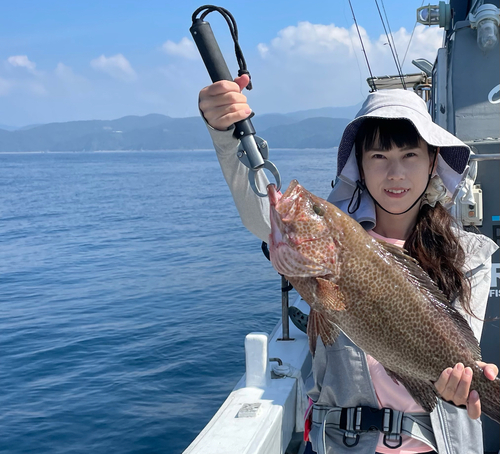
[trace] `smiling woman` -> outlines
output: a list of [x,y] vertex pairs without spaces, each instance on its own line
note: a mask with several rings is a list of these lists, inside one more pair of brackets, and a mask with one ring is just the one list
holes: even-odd
[[[452,228],[458,226],[451,215],[435,200],[431,211],[426,195],[431,178],[441,181],[435,169],[438,149],[424,141],[410,121],[397,119],[367,118],[361,125],[356,136],[355,147],[357,161],[363,186],[375,204],[377,224],[373,231],[384,238],[393,238],[405,241],[404,246],[414,257],[418,257],[420,264],[440,287],[450,301],[459,296],[467,313],[473,315],[469,302],[470,296],[470,289],[463,275],[462,269],[465,259],[465,254]],[[430,238],[426,232],[434,232]],[[443,199],[446,194],[446,190],[442,192]],[[438,237],[439,241],[429,239]]]
[[407,120],[385,120],[370,118],[363,122],[359,130],[355,144],[357,162],[366,188],[379,209],[389,214],[402,215],[412,210],[416,214],[419,209],[418,202],[425,194],[434,170],[437,150],[423,141],[414,127]]
[[[363,307],[371,301],[366,296],[371,289],[388,288],[392,296],[401,289],[395,282],[380,283],[370,271],[358,277],[357,290],[350,294],[344,267],[351,265],[338,260],[338,268],[325,273],[319,264],[332,263],[330,255],[312,266],[307,260],[300,263],[313,272],[317,282],[307,287],[302,276],[292,274],[297,254],[291,245],[309,247],[302,217],[298,215],[296,225],[290,225],[289,212],[279,223],[271,208],[271,230],[269,226],[269,204],[276,207],[278,198],[271,190],[269,202],[256,197],[248,189],[246,168],[238,161],[235,151],[238,143],[228,125],[247,116],[249,107],[240,91],[248,82],[243,75],[234,82],[215,83],[201,91],[199,104],[213,139],[219,160],[244,224],[265,241],[271,237],[271,256],[278,271],[285,275],[311,306],[308,332],[314,353],[313,372],[308,394],[313,402],[309,438],[316,452],[347,452],[345,446],[356,446],[356,453],[423,452],[446,450],[443,443],[463,447],[462,433],[467,434],[467,453],[481,453],[481,426],[477,419],[482,409],[494,419],[499,419],[497,396],[491,400],[483,393],[480,401],[476,385],[471,386],[473,371],[487,381],[493,380],[499,370],[492,364],[476,363],[479,355],[466,367],[457,360],[445,360],[424,379],[417,372],[397,373],[374,353],[369,353],[371,344],[352,344],[350,336],[338,335],[338,328],[327,326],[326,319],[342,325],[343,315],[334,316],[320,307],[325,301],[335,312],[346,308],[349,294]],[[353,218],[339,231],[345,233],[339,243],[345,242],[349,232],[367,230],[369,235],[384,243],[391,243],[390,251],[406,263],[419,263],[421,268],[406,272],[417,286],[423,269],[439,289],[442,301],[438,305],[461,311],[459,326],[466,331],[473,351],[477,352],[486,308],[491,258],[497,247],[491,240],[457,229],[453,219],[444,206],[447,190],[452,196],[458,191],[465,177],[470,150],[466,144],[432,122],[424,101],[415,92],[396,89],[371,93],[353,121],[346,126],[338,151],[336,183],[328,200]],[[333,416],[361,405],[367,410],[390,409],[425,420],[425,437],[409,431],[407,435],[386,430],[381,434],[350,430]],[[388,332],[399,334],[386,345],[391,352],[388,356],[402,359],[406,355],[396,353],[396,345],[411,345],[415,339],[430,339],[429,331],[419,331],[425,324],[423,313],[407,327],[402,324],[389,329],[382,325],[377,332],[380,338]],[[320,226],[323,220],[313,208],[319,203],[307,203],[300,192],[293,192],[297,182],[291,184],[279,202],[280,208],[291,205],[290,214],[301,205]],[[320,257],[335,245],[322,236]],[[361,322],[356,328],[357,332],[370,332],[372,322]],[[419,350],[444,349],[444,344],[439,340],[434,348],[429,344]],[[402,258],[396,246],[404,247],[411,257]],[[408,311],[398,311],[399,314],[413,313],[416,305],[409,303]],[[366,270],[374,262],[368,258],[360,267]],[[455,406],[436,400],[437,396],[453,402]],[[467,411],[455,411],[459,405],[467,405]],[[276,231],[276,226],[283,227],[282,239]],[[323,344],[316,337],[318,326],[322,336]],[[448,425],[454,426],[455,435],[448,431]]]

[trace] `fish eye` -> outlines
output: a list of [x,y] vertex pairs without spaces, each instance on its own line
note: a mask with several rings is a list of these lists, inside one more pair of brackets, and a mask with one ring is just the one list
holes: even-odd
[[325,212],[325,210],[319,206],[317,205],[313,205],[313,210],[316,214],[320,216],[324,216]]

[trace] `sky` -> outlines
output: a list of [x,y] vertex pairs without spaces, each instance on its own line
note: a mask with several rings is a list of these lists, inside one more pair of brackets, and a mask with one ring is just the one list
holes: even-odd
[[[193,12],[205,3],[188,0],[85,0],[31,0],[4,0],[0,17],[0,125],[16,126],[65,121],[118,118],[128,115],[164,114],[173,117],[196,116],[198,91],[211,82],[189,32]],[[245,95],[255,113],[284,113],[313,108],[355,105],[364,99],[369,91],[365,80],[369,75],[347,0],[313,1],[283,0],[221,0],[217,5],[228,9],[236,19],[242,49],[255,87]],[[374,75],[396,74],[396,68],[374,0],[351,0],[372,70]],[[415,25],[416,9],[423,4],[421,0],[383,0],[398,53],[402,61]],[[404,72],[418,72],[410,60],[425,57],[432,62],[442,42],[442,29],[420,25],[416,27],[403,67]],[[217,12],[207,16],[233,77],[238,73],[232,41],[226,24]]]

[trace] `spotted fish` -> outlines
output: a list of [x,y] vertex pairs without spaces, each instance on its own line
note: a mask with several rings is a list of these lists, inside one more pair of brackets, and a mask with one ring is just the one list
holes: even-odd
[[364,351],[380,362],[391,377],[404,385],[416,402],[429,412],[435,407],[438,394],[433,384],[444,370],[460,362],[474,370],[471,387],[479,393],[483,412],[496,421],[500,422],[500,380],[489,381],[476,363],[481,357],[479,345],[468,324],[458,311],[449,305],[444,295],[413,258],[396,246],[375,240],[353,219],[331,204],[307,191],[293,180],[285,193],[280,195],[272,184],[268,186],[271,211],[270,257],[274,268],[288,279],[310,307],[308,331],[311,350],[314,354],[318,334],[325,345],[331,345],[341,331]]

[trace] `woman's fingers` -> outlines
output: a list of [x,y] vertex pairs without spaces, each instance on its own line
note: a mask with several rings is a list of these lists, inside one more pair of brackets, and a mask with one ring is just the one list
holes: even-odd
[[458,405],[467,405],[468,399],[469,399],[470,387],[472,379],[472,371],[470,367],[464,369],[462,364],[462,371],[454,394],[450,400],[454,402]]
[[230,92],[242,93],[240,87],[236,82],[232,81],[224,80],[220,80],[208,86],[203,88],[200,92],[209,96],[216,96]]
[[470,392],[468,401],[467,402],[467,410],[468,414],[471,419],[476,419],[480,417],[481,415],[481,406],[479,397],[478,392],[474,390]]
[[244,75],[236,79],[237,82],[225,81],[219,81],[201,90],[199,98],[199,107],[208,123],[216,129],[225,130],[230,126],[236,122],[246,118],[250,115],[251,110],[247,103],[246,96],[241,93],[241,87],[248,85],[248,76]]
[[[455,367],[446,369],[435,383],[435,387],[443,399],[452,402],[457,406],[466,405],[468,414],[470,418],[475,419],[479,418],[481,414],[481,405],[478,393],[474,390],[470,390],[472,380],[473,372],[470,367],[465,367],[459,362]],[[494,380],[498,374],[498,367],[494,364],[489,364],[479,361],[476,363],[483,371],[484,375],[490,380]]]
[[231,104],[225,104],[218,106],[211,106],[206,108],[203,112],[205,118],[210,125],[216,129],[221,130],[225,130],[236,122],[246,118],[251,114],[251,110],[246,103],[235,103]]
[[477,361],[478,366],[482,369],[485,376],[490,380],[494,380],[498,375],[498,367],[496,364],[481,362],[483,361]]
[[[449,368],[444,371],[443,372],[438,380],[435,384],[435,386],[442,398],[446,400],[454,401],[455,404],[460,405],[466,403],[466,399],[460,399],[464,401],[460,403],[455,402],[454,398],[457,391],[460,383],[464,374],[464,368],[463,364],[459,363],[453,368]],[[460,396],[462,396],[464,391],[464,385],[463,383],[459,390]],[[469,387],[470,385],[470,378],[469,380]],[[467,393],[468,395],[468,388]]]
[[244,74],[244,75],[238,77],[234,79],[234,82],[237,83],[240,88],[240,92],[243,91],[244,88],[246,88],[250,81],[250,77],[248,75]]
[[446,369],[441,373],[441,374],[439,378],[434,384],[435,387],[440,395],[442,397],[445,390],[450,376],[453,370],[451,367]]

